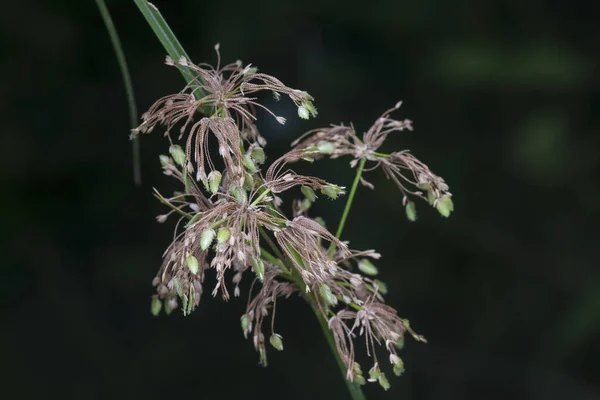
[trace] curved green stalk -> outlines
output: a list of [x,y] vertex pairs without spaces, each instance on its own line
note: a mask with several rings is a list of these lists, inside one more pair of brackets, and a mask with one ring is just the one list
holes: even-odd
[[[336,234],[336,238],[340,238],[354,198],[364,167],[367,159],[361,159],[359,163],[353,183],[343,212]],[[332,242],[328,250],[328,254],[332,255],[336,249],[336,245]]]
[[[131,78],[125,56],[116,29],[104,0],[95,0],[106,27],[108,33],[120,68],[126,92],[128,104],[130,121],[130,128],[133,129],[137,127],[137,108]],[[141,186],[140,142],[138,137],[133,137],[132,141],[133,161],[134,182],[136,186]]]

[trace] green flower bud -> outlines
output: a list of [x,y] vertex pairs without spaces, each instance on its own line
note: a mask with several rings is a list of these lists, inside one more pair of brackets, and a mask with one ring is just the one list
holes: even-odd
[[258,69],[257,67],[246,67],[243,72],[244,72],[244,75],[247,76],[253,75],[257,73]]
[[362,370],[359,363],[355,362],[354,361],[352,371],[353,369],[354,374],[358,375],[362,375]]
[[416,206],[414,202],[410,201],[406,204],[406,205],[405,209],[408,220],[413,222],[417,220]]
[[241,325],[243,332],[246,332],[250,326],[252,319],[250,315],[246,314],[243,314],[241,318]]
[[371,261],[367,259],[361,259],[358,263],[358,267],[360,271],[368,275],[372,275],[373,276],[378,274],[378,270],[377,269]]
[[425,191],[429,191],[432,188],[430,183],[426,182],[420,182],[415,186],[420,189]]
[[255,181],[252,175],[248,173],[245,173],[244,178],[244,183],[243,188],[246,190],[250,191],[254,186]]
[[335,149],[333,144],[330,142],[324,141],[322,141],[317,144],[318,149],[321,154],[325,154],[327,155],[332,154]]
[[435,194],[432,189],[427,192],[427,200],[429,204],[433,206],[435,202],[436,198]]
[[210,246],[216,234],[214,230],[209,228],[209,229],[204,230],[201,234],[200,239],[200,246],[202,250],[207,250]]
[[345,194],[344,188],[334,184],[327,184],[322,186],[321,187],[321,193],[335,200],[339,195],[341,195]]
[[439,199],[438,200],[436,204],[436,208],[441,215],[447,218],[454,209],[453,203],[451,197],[447,195],[445,195]]
[[186,263],[189,269],[192,274],[196,275],[199,270],[199,263],[197,259],[193,255],[189,255],[186,259]]
[[309,201],[313,202],[315,201],[317,196],[316,195],[314,191],[311,187],[302,185],[304,186],[301,186],[301,191],[304,195]]
[[398,350],[402,350],[404,347],[405,342],[403,333],[396,341],[394,344],[395,346]]
[[259,257],[255,257],[252,259],[252,263],[253,269],[255,273],[261,282],[264,280],[264,274],[265,268],[262,259],[258,258]]
[[394,364],[393,369],[394,374],[397,376],[401,376],[404,372],[405,371],[404,364],[402,360],[403,359],[398,358],[398,361]]
[[369,381],[374,381],[378,380],[378,379],[381,374],[381,372],[377,364],[375,364],[369,371]]
[[306,198],[304,199],[303,199],[300,205],[303,210],[306,211],[310,208],[312,204],[310,200]]
[[164,302],[164,308],[167,315],[170,315],[173,310],[177,308],[177,301],[175,298],[171,298],[169,299],[165,299]]
[[354,383],[358,384],[359,385],[365,385],[366,383],[366,382],[365,378],[361,375],[355,375],[354,378]]
[[217,242],[220,243],[225,243],[230,238],[231,234],[230,230],[226,228],[220,228],[217,233]]
[[267,362],[267,358],[266,349],[265,351],[264,347],[260,347],[259,350],[259,365],[266,367],[268,363]]
[[335,306],[338,302],[338,301],[336,297],[332,292],[330,287],[324,284],[320,286],[319,291],[321,296],[325,301],[327,305],[330,305]]
[[386,391],[390,389],[390,385],[389,382],[385,376],[385,374],[383,373],[381,373],[378,378],[379,383],[382,387]]
[[378,287],[378,292],[383,295],[386,295],[388,292],[387,285],[383,282],[381,280],[375,279],[374,282]]
[[157,295],[153,295],[155,296],[152,296],[151,307],[151,311],[154,316],[158,316],[162,308],[162,303],[160,299],[159,299]]
[[247,202],[247,195],[246,191],[236,186],[231,186],[229,190],[229,191],[239,202],[243,203]]
[[254,147],[251,152],[251,156],[256,162],[260,164],[264,163],[265,159],[265,154],[263,148],[259,147]]
[[277,334],[273,334],[270,338],[270,342],[271,344],[275,349],[279,351],[283,351],[283,346],[282,339],[281,335]]
[[318,113],[316,108],[312,102],[313,101],[305,101],[303,104],[304,108],[306,108],[311,115],[312,117],[316,117]]
[[170,157],[169,157],[165,155],[161,155],[159,156],[160,162],[162,167],[165,168],[170,165],[171,165],[171,161]]
[[299,106],[301,107],[298,107],[298,115],[301,119],[305,119],[305,120],[309,119],[310,115],[309,111],[306,107],[302,106]]
[[169,147],[169,151],[174,160],[178,165],[182,167],[185,165],[185,161],[186,157],[185,153],[179,145],[172,145]]
[[213,194],[217,193],[222,179],[222,174],[218,171],[214,170],[209,173],[207,180],[208,178],[208,186],[206,189],[212,194]]
[[172,279],[173,285],[178,296],[181,297],[183,296],[183,292],[179,278],[177,276]]
[[249,154],[246,154],[242,156],[242,164],[247,168],[249,172],[253,173],[257,171],[257,168]]

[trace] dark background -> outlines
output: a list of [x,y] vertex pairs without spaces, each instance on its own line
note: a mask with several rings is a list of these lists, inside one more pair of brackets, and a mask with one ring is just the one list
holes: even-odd
[[[365,389],[369,399],[600,399],[599,367],[600,301],[599,241],[600,159],[597,111],[600,107],[598,3],[589,2],[496,1],[226,1],[155,1],[193,60],[216,63],[213,46],[220,41],[224,61],[244,60],[315,96],[319,119],[299,121],[289,100],[270,105],[290,120],[284,128],[265,118],[261,129],[269,140],[268,155],[273,161],[297,134],[317,126],[353,121],[360,132],[366,130],[380,113],[402,99],[405,103],[396,116],[414,120],[415,131],[392,136],[384,150],[410,149],[449,183],[457,210],[446,220],[422,203],[418,223],[406,222],[399,191],[378,172],[366,176],[378,189],[359,191],[344,237],[356,248],[380,250],[380,276],[389,286],[388,302],[430,341],[427,345],[408,340],[402,354],[408,371],[402,378],[389,377],[393,388],[387,393],[374,384]],[[7,3],[0,14],[2,138],[0,162],[3,247],[2,253],[0,354],[2,391],[10,398],[347,399],[343,381],[309,308],[296,297],[279,305],[277,325],[286,345],[283,353],[270,352],[269,368],[260,368],[250,340],[244,340],[238,321],[246,302],[237,298],[226,304],[205,294],[198,310],[185,319],[180,313],[156,318],[150,314],[151,282],[172,235],[172,222],[159,226],[153,218],[165,210],[152,196],[152,186],[168,192],[174,184],[161,174],[157,157],[168,145],[159,133],[142,138],[143,186],[134,187],[126,100],[119,69],[94,1],[53,1],[45,4],[23,0]],[[164,52],[132,1],[108,1],[128,59],[140,112],[161,96],[180,90],[183,81],[176,71],[163,65]],[[333,182],[349,186],[353,177],[346,160],[312,166]],[[344,201],[319,201],[316,209],[335,230]]]

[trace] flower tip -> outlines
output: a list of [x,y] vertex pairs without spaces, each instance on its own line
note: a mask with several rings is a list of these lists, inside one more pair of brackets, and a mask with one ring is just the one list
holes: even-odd
[[286,118],[279,116],[276,117],[277,122],[281,124],[282,125],[284,125],[286,122]]

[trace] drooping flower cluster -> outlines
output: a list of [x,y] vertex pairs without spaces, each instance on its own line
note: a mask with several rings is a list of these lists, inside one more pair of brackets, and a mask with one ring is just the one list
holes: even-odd
[[[256,92],[266,90],[286,95],[296,104],[300,118],[316,117],[316,110],[308,93],[288,87],[278,80],[240,62],[216,68],[205,65],[195,65],[185,58],[174,61],[167,56],[167,64],[179,68],[194,79],[180,92],[160,99],[142,117],[143,122],[132,134],[147,133],[162,125],[170,142],[169,155],[160,156],[163,173],[179,181],[183,188],[168,198],[156,191],[155,196],[171,209],[156,219],[162,223],[173,215],[179,216],[173,240],[165,252],[163,263],[153,282],[157,290],[152,302],[152,310],[156,315],[164,308],[168,314],[181,305],[185,316],[197,307],[204,289],[205,272],[210,269],[216,270],[216,280],[211,294],[229,300],[232,286],[234,298],[241,295],[240,282],[249,274],[252,280],[246,312],[240,317],[244,336],[251,335],[262,365],[267,363],[264,319],[271,316],[269,342],[276,350],[283,350],[283,337],[275,331],[274,322],[277,299],[298,293],[328,322],[340,356],[347,368],[347,379],[362,384],[366,381],[360,366],[355,360],[355,340],[362,338],[373,361],[367,380],[377,382],[387,389],[389,383],[380,368],[375,349],[378,344],[385,349],[397,375],[403,372],[403,364],[397,353],[407,331],[418,340],[423,341],[382,297],[388,292],[384,283],[370,277],[379,273],[371,260],[381,257],[373,250],[355,251],[326,229],[320,219],[309,217],[309,209],[319,193],[334,200],[345,193],[345,188],[316,177],[301,175],[289,168],[289,164],[301,160],[310,162],[322,156],[353,156],[353,167],[361,160],[374,161],[406,194],[425,195],[407,188],[407,183],[433,194],[435,206],[451,197],[444,182],[406,151],[386,155],[376,152],[390,132],[412,129],[410,121],[394,121],[388,115],[399,106],[388,110],[360,140],[352,127],[338,126],[309,132],[296,143],[294,149],[277,159],[263,172],[265,139],[259,134],[255,124],[257,107],[264,109],[283,123],[284,119],[276,116],[253,97]],[[295,189],[304,199],[294,201],[292,218],[286,217],[278,193]],[[218,144],[218,158],[210,154],[210,141]],[[179,123],[179,134],[174,139],[170,133]]]

